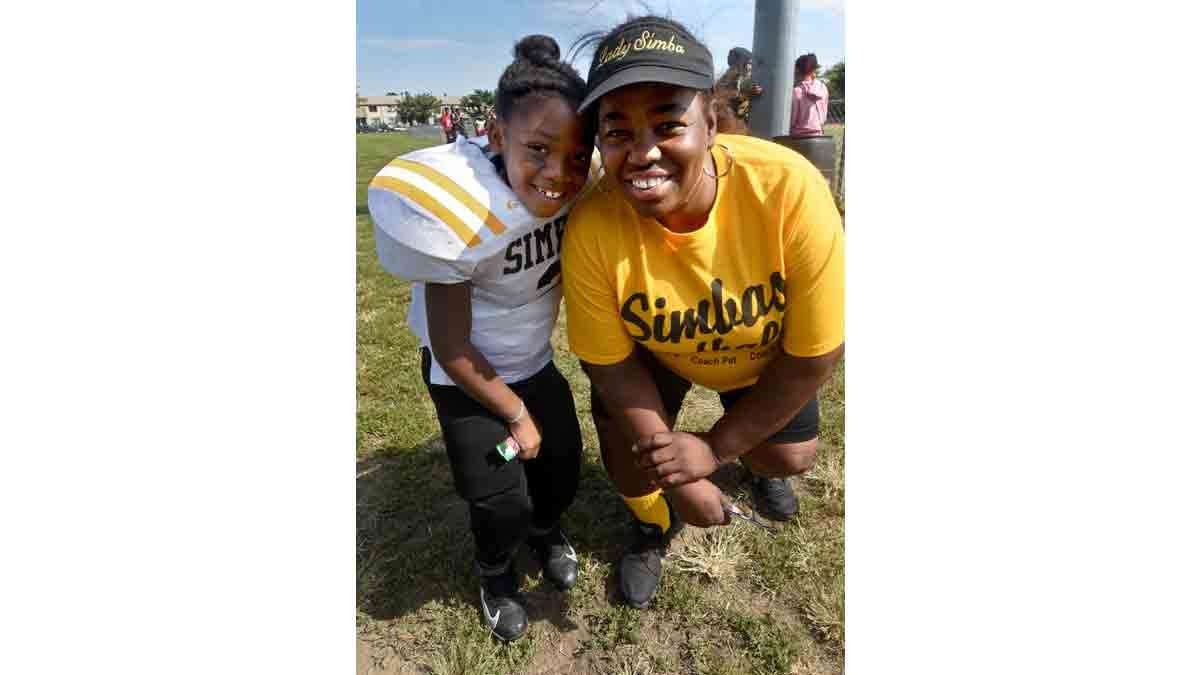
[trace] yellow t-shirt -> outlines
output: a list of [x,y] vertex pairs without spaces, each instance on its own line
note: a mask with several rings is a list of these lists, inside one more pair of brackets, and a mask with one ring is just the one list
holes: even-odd
[[[640,343],[669,369],[693,382],[720,392],[750,386],[781,349],[798,357],[824,355],[844,341],[844,231],[826,180],[810,162],[786,146],[747,136],[718,134],[716,142],[728,147],[733,158],[731,171],[719,179],[715,202],[703,227],[687,234],[672,233],[654,219],[643,219],[628,205],[617,186],[603,183],[577,204],[569,216],[562,255],[569,344],[581,360],[602,366],[621,362]],[[719,172],[727,167],[727,152],[715,146],[713,152]]]

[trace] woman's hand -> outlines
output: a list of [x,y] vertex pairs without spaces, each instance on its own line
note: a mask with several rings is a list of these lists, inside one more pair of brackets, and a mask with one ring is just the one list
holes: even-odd
[[512,436],[517,442],[520,448],[517,457],[522,460],[529,460],[538,456],[542,439],[540,429],[531,414],[527,412],[519,419],[509,425],[509,430]]
[[690,483],[711,475],[721,464],[706,434],[671,431],[659,433],[640,439],[633,449],[638,456],[635,462],[645,471],[648,481],[661,487],[673,487]]

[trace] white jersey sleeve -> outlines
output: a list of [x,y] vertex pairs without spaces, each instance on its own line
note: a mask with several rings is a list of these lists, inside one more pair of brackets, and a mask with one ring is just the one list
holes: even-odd
[[380,264],[391,274],[410,281],[436,283],[457,283],[471,280],[476,261],[455,253],[452,241],[438,246],[437,239],[453,236],[443,224],[415,207],[411,201],[394,192],[382,189],[368,189],[368,207],[375,225],[376,248]]
[[368,187],[368,207],[375,226],[376,246],[381,264],[392,274],[411,281],[442,283],[455,283],[470,280],[478,263],[484,256],[484,239],[503,228],[488,211],[490,185],[485,184],[487,171],[493,170],[482,148],[463,142],[425,149],[396,158],[377,174]]

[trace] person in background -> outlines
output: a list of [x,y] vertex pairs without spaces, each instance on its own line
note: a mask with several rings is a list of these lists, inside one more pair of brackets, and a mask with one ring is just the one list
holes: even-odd
[[496,122],[496,115],[494,106],[488,108],[488,109],[484,126],[484,134],[488,134]]
[[576,112],[587,85],[571,65],[560,60],[558,44],[550,37],[532,34],[515,45],[515,60],[504,71],[497,85],[497,119],[486,138],[465,136],[458,142],[419,150],[393,160],[369,184],[368,199],[380,264],[391,273],[412,283],[408,324],[419,340],[423,379],[435,406],[456,491],[466,501],[474,540],[481,608],[490,631],[505,642],[526,633],[528,621],[512,559],[518,546],[526,542],[541,565],[543,577],[563,591],[573,586],[579,563],[559,521],[574,499],[579,481],[583,440],[570,386],[552,362],[551,334],[556,324],[562,293],[560,254],[568,212],[587,183],[595,135]]
[[823,135],[823,126],[827,116],[829,97],[828,90],[824,82],[815,77],[819,66],[816,55],[809,53],[798,58],[795,63],[793,97],[790,128],[790,135],[802,137]]
[[[702,527],[728,524],[736,509],[709,477],[723,464],[741,462],[751,474],[750,487],[759,512],[780,521],[795,515],[798,504],[787,478],[807,471],[816,459],[819,426],[818,387],[832,375],[843,345],[844,231],[829,186],[815,166],[791,148],[752,136],[717,134],[714,70],[710,51],[678,22],[652,15],[627,20],[608,33],[583,36],[576,48],[595,44],[581,113],[589,126],[594,125],[605,176],[573,208],[566,229],[563,262],[568,340],[591,381],[592,411],[605,468],[633,518],[633,544],[619,561],[619,590],[629,604],[643,609],[656,595],[668,540],[683,522]],[[694,384],[718,391],[724,413],[709,430],[697,434],[672,430],[685,397]]]
[[447,144],[453,142],[454,140],[453,124],[449,108],[444,109],[440,119],[440,123],[446,139]]
[[750,51],[740,47],[734,47],[727,55],[728,69],[717,82],[717,97],[720,102],[717,109],[719,133],[749,134],[748,116],[750,112],[752,100],[762,95],[763,87],[752,80],[753,55]]
[[473,122],[470,116],[461,111],[456,111],[453,121],[456,135],[469,139],[475,136],[475,131]]

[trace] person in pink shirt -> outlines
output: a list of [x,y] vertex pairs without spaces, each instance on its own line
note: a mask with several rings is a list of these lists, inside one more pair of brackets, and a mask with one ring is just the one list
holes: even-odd
[[444,110],[440,119],[440,124],[445,135],[447,144],[455,140],[455,135],[453,131],[453,123],[449,109],[442,109]]
[[816,72],[819,67],[815,54],[809,53],[798,58],[795,62],[793,100],[790,129],[790,136],[823,136],[823,125],[827,116],[829,97],[828,90],[824,82],[816,78]]

